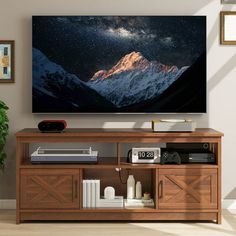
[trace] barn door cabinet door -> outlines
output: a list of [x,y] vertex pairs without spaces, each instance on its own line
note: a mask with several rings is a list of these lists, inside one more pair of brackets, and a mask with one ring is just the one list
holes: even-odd
[[25,209],[34,208],[34,209],[41,208],[48,208],[52,209],[54,208],[58,209],[69,208],[79,208],[79,196],[80,170],[72,169],[66,170],[68,169],[21,169],[21,178],[20,182],[21,186],[20,201],[20,207]]
[[217,209],[217,169],[159,169],[158,182],[158,203],[159,209]]

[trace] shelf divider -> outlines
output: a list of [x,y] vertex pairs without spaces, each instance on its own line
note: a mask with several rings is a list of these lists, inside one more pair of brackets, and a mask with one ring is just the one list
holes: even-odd
[[119,166],[121,162],[120,151],[120,144],[118,141],[116,144],[117,158],[117,163]]

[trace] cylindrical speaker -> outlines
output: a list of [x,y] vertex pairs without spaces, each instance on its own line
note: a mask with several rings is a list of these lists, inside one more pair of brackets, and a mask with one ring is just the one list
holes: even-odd
[[65,120],[44,120],[40,122],[39,121],[38,128],[41,132],[46,132],[44,133],[51,132],[61,132],[66,128],[67,124]]

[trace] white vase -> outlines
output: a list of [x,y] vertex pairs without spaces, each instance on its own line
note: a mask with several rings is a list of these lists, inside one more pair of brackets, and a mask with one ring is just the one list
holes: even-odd
[[115,198],[115,189],[113,187],[109,186],[105,188],[104,191],[104,198],[110,200],[116,199]]
[[134,199],[135,197],[135,180],[133,175],[129,175],[128,177],[127,184],[127,199]]
[[142,186],[140,181],[139,180],[136,184],[136,199],[141,199],[142,197]]

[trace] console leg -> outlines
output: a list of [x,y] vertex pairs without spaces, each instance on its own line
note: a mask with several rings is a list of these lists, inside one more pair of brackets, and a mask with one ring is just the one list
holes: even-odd
[[217,214],[217,224],[221,224],[222,222],[222,217],[221,212]]

